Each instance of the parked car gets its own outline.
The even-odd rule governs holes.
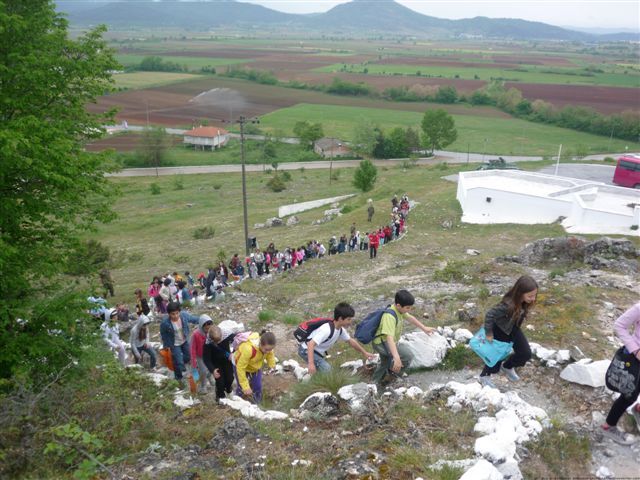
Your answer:
[[[491,159],[479,166],[476,170],[520,170],[518,166],[512,163],[507,163],[501,156],[497,159]]]
[[[621,157],[618,160],[613,179],[613,183],[620,186],[640,189],[640,154],[629,154]]]

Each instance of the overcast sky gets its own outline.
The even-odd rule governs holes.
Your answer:
[[[590,1],[586,0],[544,0],[532,1],[522,0],[500,1],[462,0],[436,1],[428,0],[397,0],[400,4],[424,14],[442,18],[455,19],[482,16],[494,18],[518,18],[534,21],[539,21],[559,26],[571,26],[589,28],[613,28],[640,29],[640,2],[636,0]],[[345,1],[323,0],[239,0],[263,5],[276,10],[293,13],[302,13],[323,12]]]

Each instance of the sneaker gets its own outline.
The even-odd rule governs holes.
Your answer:
[[[626,434],[615,426],[609,426],[609,428],[600,427],[601,432],[604,438],[610,439],[619,444],[624,445],[631,445],[635,441],[626,439]]]
[[[480,376],[479,379],[479,383],[483,386],[489,387],[490,388],[497,389],[497,388],[490,378],[490,376],[486,375],[488,376]]]
[[[516,373],[514,368],[509,369],[502,366],[500,368],[500,372],[506,376],[509,380],[515,382],[520,380],[520,378]]]

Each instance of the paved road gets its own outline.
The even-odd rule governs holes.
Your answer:
[[[236,173],[241,172],[241,165],[234,164],[232,165],[190,166],[178,167],[144,168],[125,169],[109,176],[125,177],[209,173]],[[431,165],[443,162],[454,163],[481,163],[497,156],[495,155],[472,153],[443,151],[437,150],[434,157],[422,158],[417,161],[417,165]],[[359,160],[338,160],[336,161],[298,162],[282,163],[278,165],[278,170],[297,170],[301,168],[309,169],[348,168],[358,167]],[[543,157],[537,156],[517,156],[501,155],[503,159],[508,162],[540,161]],[[388,159],[386,160],[373,160],[377,166],[397,166],[407,159]],[[601,160],[607,156],[614,157],[624,155],[620,153],[591,155],[584,158],[585,161],[594,160]],[[246,172],[258,172],[263,171],[264,165],[246,165]],[[180,129],[166,128],[167,134],[182,135],[186,130]],[[298,138],[283,138],[279,141],[293,144],[300,143]],[[144,130],[144,126],[129,125],[127,130],[140,131]],[[245,135],[247,139],[262,140],[266,137],[259,135]],[[121,126],[107,127],[112,131],[123,131]],[[230,134],[234,138],[238,138],[239,134]]]

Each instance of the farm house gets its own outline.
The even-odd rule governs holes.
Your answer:
[[[334,138],[325,137],[318,140],[314,143],[314,151],[325,158],[333,158],[350,155],[351,151],[344,141]]]
[[[184,138],[183,143],[186,145],[193,145],[195,149],[200,148],[203,150],[208,149],[212,150],[223,146],[229,141],[229,132],[219,127],[197,127],[184,133]]]

